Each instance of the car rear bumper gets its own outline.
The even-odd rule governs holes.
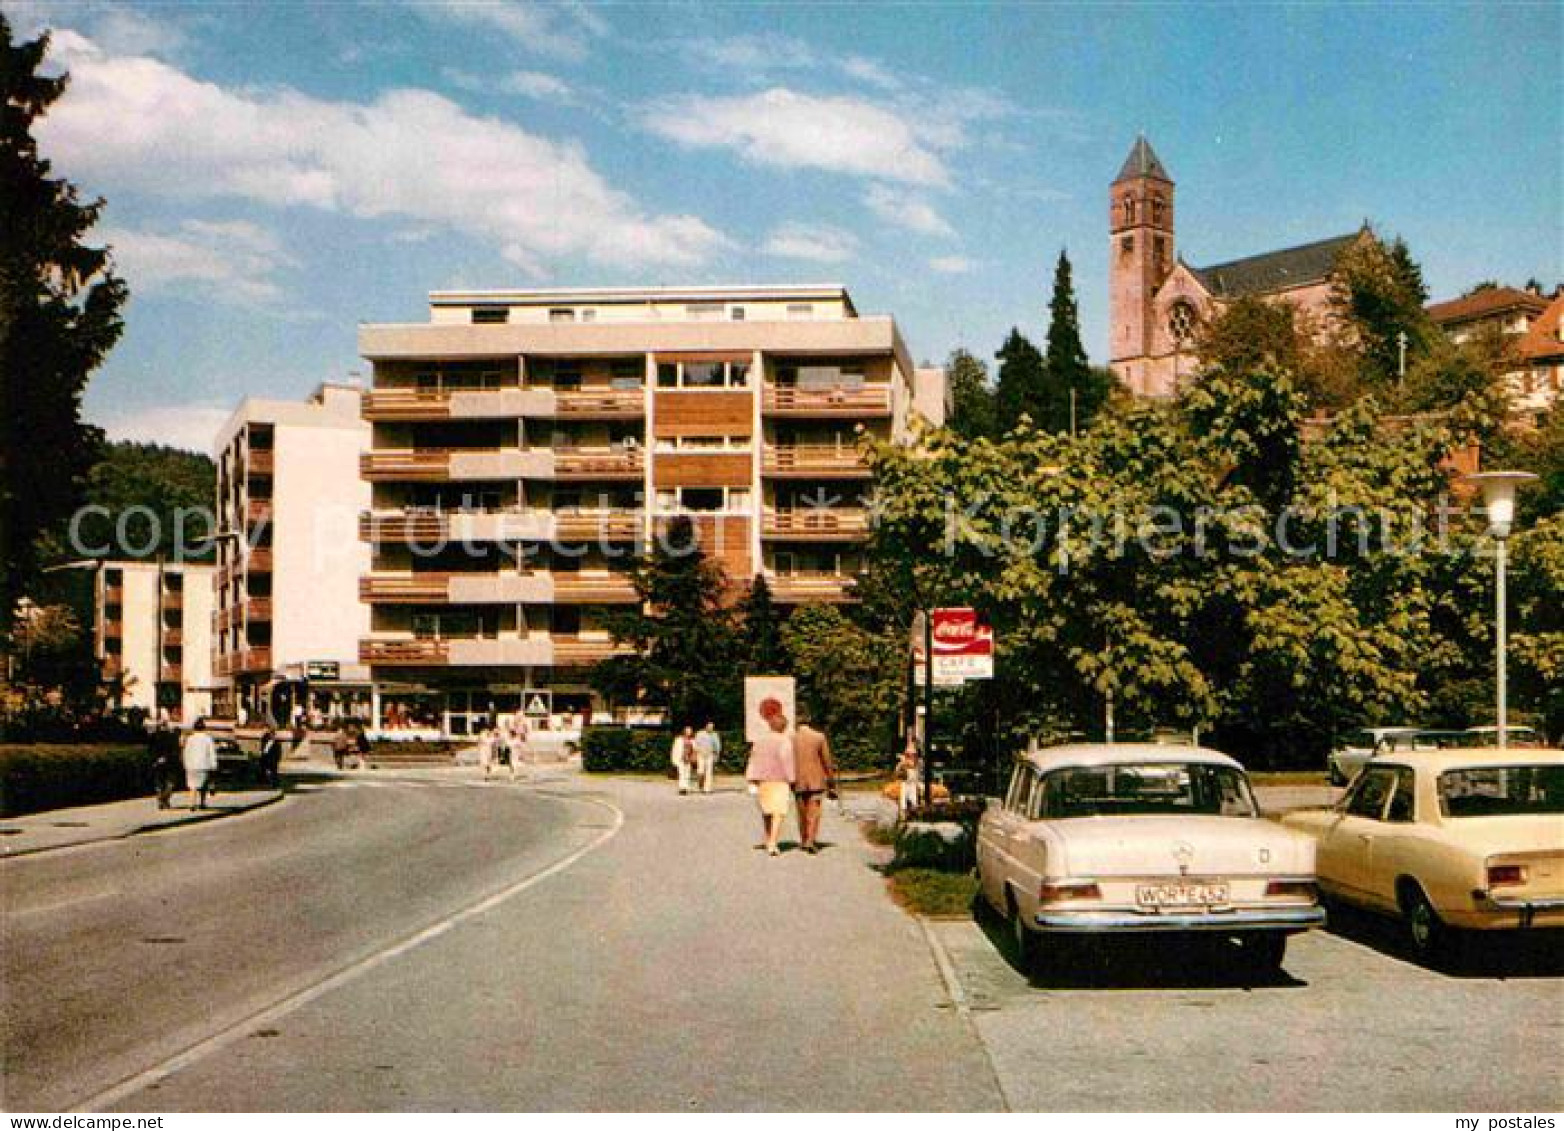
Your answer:
[[[1324,926],[1327,914],[1322,906],[1303,906],[1206,912],[1146,913],[1124,910],[1110,911],[1040,910],[1034,919],[1038,931],[1053,933],[1106,933],[1217,932],[1221,933],[1274,931],[1293,933]]]
[[[1467,929],[1494,930],[1564,927],[1564,896],[1495,896],[1474,891],[1475,909],[1444,913],[1451,925]]]

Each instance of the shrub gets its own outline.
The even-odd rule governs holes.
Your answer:
[[[53,809],[146,796],[152,792],[152,756],[145,747],[58,745],[0,745],[0,816],[13,816]]]
[[[670,731],[662,729],[618,727],[589,727],[581,738],[582,768],[589,772],[639,772],[661,774],[672,769],[669,755],[673,737]],[[741,773],[747,763],[748,745],[740,731],[721,733],[723,748],[718,767],[720,772]]]

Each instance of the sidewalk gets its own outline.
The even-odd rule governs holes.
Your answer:
[[[175,796],[173,809],[158,810],[155,795],[96,805],[54,810],[0,820],[0,859],[91,843],[121,839],[143,833],[222,818],[269,805],[281,799],[284,793],[277,789],[250,789],[221,792],[211,799],[207,809],[195,812],[186,808],[188,795],[181,789]]]

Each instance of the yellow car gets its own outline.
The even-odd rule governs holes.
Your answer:
[[[1334,808],[1288,814],[1283,823],[1317,839],[1316,870],[1323,894],[1403,919],[1412,949],[1429,958],[1442,949],[1452,928],[1481,931],[1564,927],[1564,750],[1484,748],[1402,751],[1374,757]]]

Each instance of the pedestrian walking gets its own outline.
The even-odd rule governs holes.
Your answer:
[[[345,727],[340,727],[334,732],[331,745],[336,768],[340,771],[345,769],[348,755],[352,746],[350,738]]]
[[[308,730],[301,722],[294,724],[291,733],[291,746],[290,757],[297,759],[304,759],[307,755]]]
[[[478,757],[479,763],[483,770],[485,779],[489,778],[496,755],[497,735],[493,726],[485,721],[480,731],[478,742]]]
[[[824,733],[807,723],[802,718],[793,738],[795,769],[793,787],[801,844],[804,851],[812,855],[818,852],[818,836],[824,799],[836,796],[836,769],[828,740]]]
[[[921,797],[922,777],[922,762],[915,737],[909,734],[903,751],[897,765],[896,775],[900,783],[898,810],[900,815],[905,818],[910,811],[918,805]]]
[[[282,756],[282,743],[274,728],[268,724],[260,738],[259,769],[262,781],[275,787],[280,783],[280,763]]]
[[[355,768],[360,769],[368,768],[372,745],[365,727],[355,722],[352,726],[353,734],[353,747],[355,755]]]
[[[722,747],[721,737],[712,721],[708,721],[703,728],[694,738],[696,757],[696,774],[702,794],[711,794],[713,787],[715,770],[721,755]]]
[[[745,775],[756,795],[762,818],[765,838],[763,846],[769,855],[776,856],[781,852],[778,842],[789,805],[795,773],[793,741],[786,733],[788,722],[781,703],[773,697],[768,697],[760,703],[759,711],[769,730],[766,735],[752,743]]]
[[[205,718],[198,718],[191,733],[184,740],[181,758],[185,772],[186,782],[190,795],[190,809],[199,810],[206,808],[206,798],[211,786],[211,778],[218,766],[216,744],[206,730]]]
[[[528,728],[525,720],[519,715],[512,717],[506,741],[506,753],[510,779],[516,780],[520,764],[525,754],[528,732]]]
[[[152,765],[154,782],[157,793],[157,805],[160,810],[171,809],[171,798],[176,789],[181,768],[180,739],[169,721],[160,719],[149,740],[149,748],[153,761]]]
[[[691,788],[692,778],[697,761],[697,749],[695,743],[693,728],[686,725],[673,741],[670,752],[670,760],[677,773],[678,781],[678,792],[682,795],[687,794]]]

